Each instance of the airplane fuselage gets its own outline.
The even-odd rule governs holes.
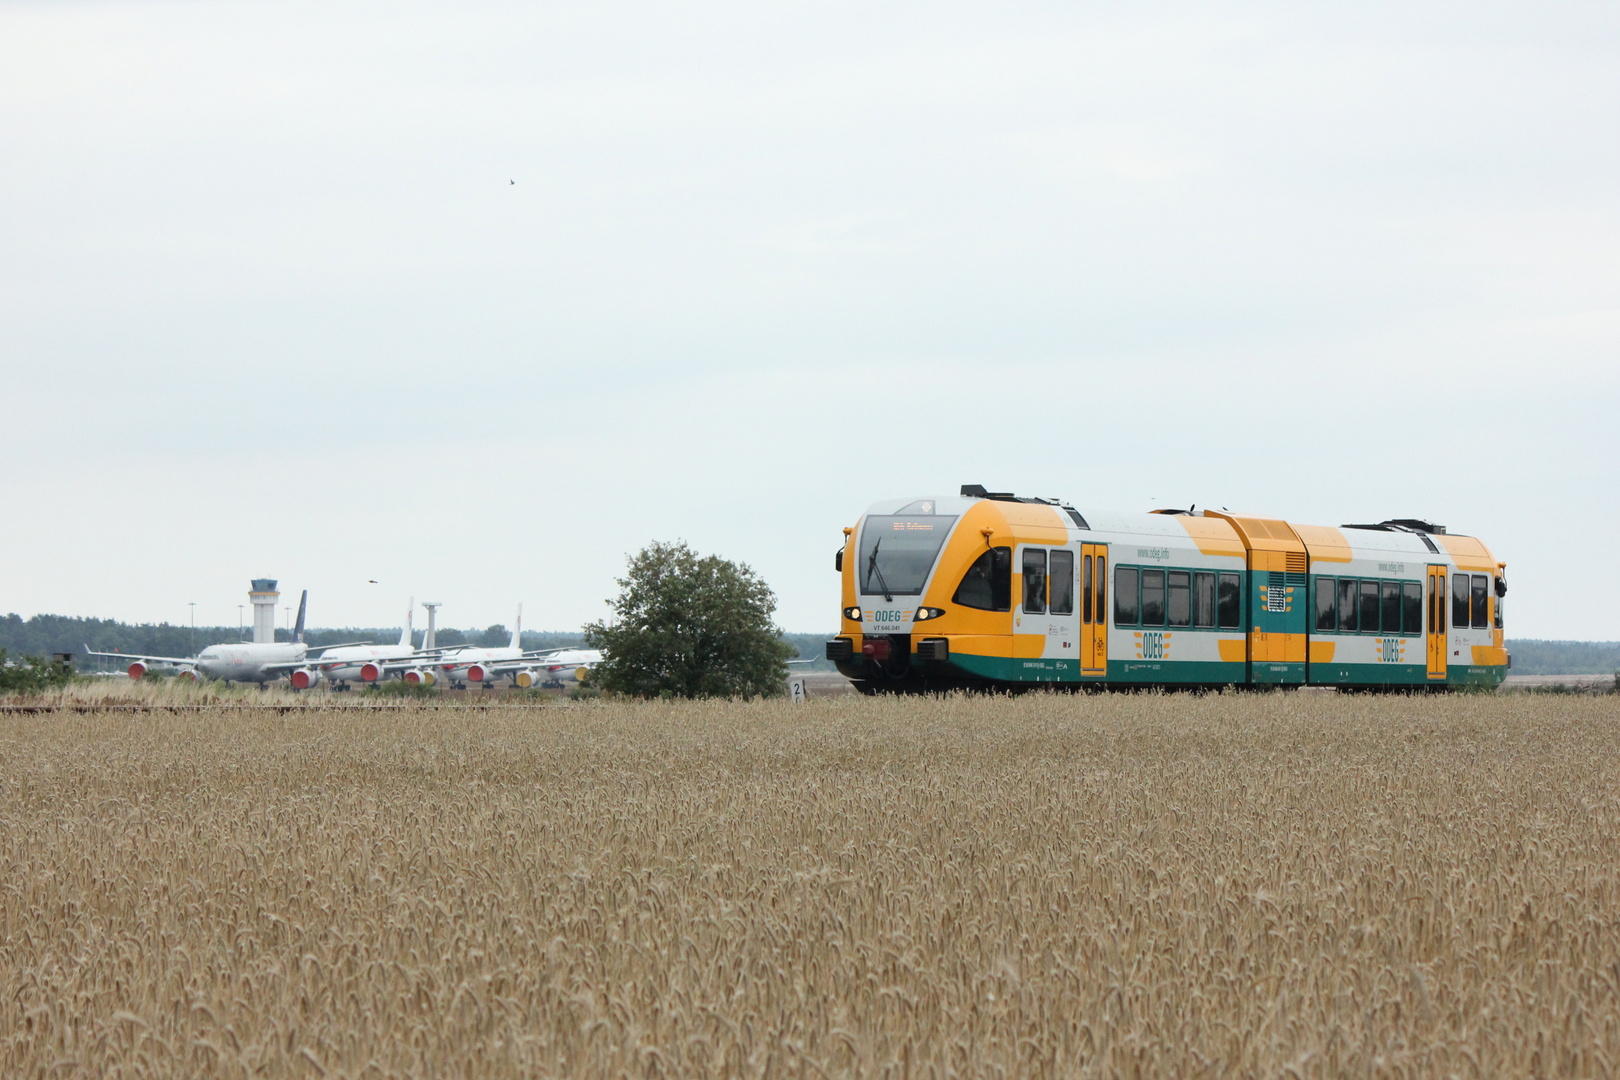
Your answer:
[[[212,679],[262,683],[281,678],[285,670],[265,671],[266,665],[296,663],[304,659],[307,647],[304,643],[248,643],[215,645],[205,649],[199,654],[195,666],[200,673]]]
[[[441,658],[433,665],[452,680],[491,681],[484,673],[492,665],[506,663],[523,659],[522,648],[502,647],[468,647]]]
[[[319,671],[322,678],[334,683],[363,682],[362,667],[370,662],[382,663],[411,656],[414,651],[411,645],[349,646],[330,649],[309,660],[308,666]]]

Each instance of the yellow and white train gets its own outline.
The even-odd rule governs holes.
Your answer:
[[[1511,664],[1502,633],[1505,567],[1480,540],[1408,518],[1334,528],[1226,512],[1165,510],[1134,514],[1081,510],[1060,501],[1017,497],[966,484],[957,498],[894,499],[876,503],[849,529],[835,563],[842,575],[841,633],[827,644],[827,656],[865,692],[1025,685],[1211,687],[1234,685],[1311,685],[1392,690],[1500,684]]]

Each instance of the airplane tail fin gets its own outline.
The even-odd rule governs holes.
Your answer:
[[[414,608],[414,596],[410,598],[405,626],[403,630],[399,645],[410,649],[412,643]]]
[[[295,625],[292,635],[292,642],[297,643],[302,642],[305,625],[306,608],[308,592],[306,588],[302,593]]]
[[[521,650],[521,636],[522,606],[520,602],[517,609],[516,619],[512,633],[510,647],[514,650]]]

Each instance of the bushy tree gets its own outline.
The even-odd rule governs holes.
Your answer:
[[[775,696],[785,692],[786,660],[795,653],[771,619],[777,602],[773,592],[750,568],[715,556],[699,556],[682,541],[672,544],[654,543],[631,558],[617,598],[609,601],[615,616],[611,624],[591,623],[584,628],[588,645],[603,650],[604,660],[592,670],[592,682],[607,690],[638,696],[723,697]]]
[[[73,675],[71,669],[46,658],[35,656],[24,656],[20,662],[7,662],[7,650],[0,649],[0,692],[34,692],[62,685],[72,680]]]

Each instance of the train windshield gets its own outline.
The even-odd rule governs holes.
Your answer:
[[[938,554],[956,519],[954,515],[907,515],[903,516],[869,515],[862,531],[858,568],[862,593],[888,596],[920,594]]]

